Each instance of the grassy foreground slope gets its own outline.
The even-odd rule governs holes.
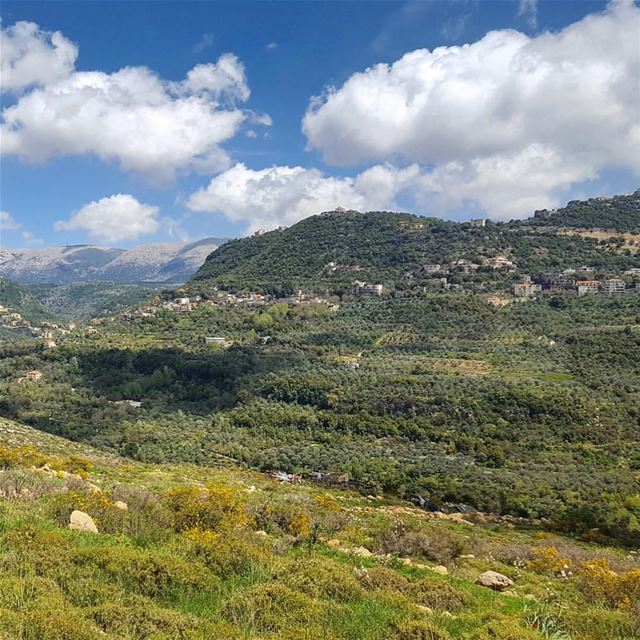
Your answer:
[[[631,640],[639,635],[640,567],[637,556],[593,544],[578,543],[526,522],[436,517],[397,501],[311,486],[282,485],[267,477],[226,464],[205,468],[183,465],[151,465],[105,456],[86,447],[68,447],[66,441],[2,419],[0,431],[0,567],[0,637],[13,640],[174,640],[178,639],[361,640],[543,640]],[[514,581],[503,594],[474,583],[484,570],[496,570]],[[93,517],[99,533],[72,531],[67,526],[72,509],[79,509]]]

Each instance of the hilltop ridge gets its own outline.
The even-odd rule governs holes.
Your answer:
[[[640,190],[629,195],[571,203],[565,208],[548,214],[540,212],[526,221],[499,223],[483,220],[459,223],[405,213],[383,212],[332,211],[309,217],[289,227],[230,241],[210,254],[191,280],[193,287],[217,286],[229,289],[249,289],[270,292],[290,291],[299,288],[316,288],[339,292],[357,280],[397,285],[408,280],[420,280],[426,272],[437,273],[440,265],[456,266],[455,261],[469,261],[480,267],[474,277],[479,282],[488,274],[497,275],[494,260],[503,258],[517,266],[520,272],[536,274],[588,264],[604,272],[617,273],[637,266],[636,250],[640,242],[629,230],[640,229]],[[611,229],[608,233],[594,234],[580,233],[580,229]],[[571,234],[564,229],[570,226],[574,229]]]

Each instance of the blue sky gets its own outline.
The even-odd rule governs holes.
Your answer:
[[[3,151],[1,166],[2,245],[11,247],[90,243],[127,247],[141,243],[242,235],[260,228],[272,228],[340,204],[364,209],[395,208],[459,219],[485,214],[501,219],[519,217],[540,207],[557,205],[571,198],[630,191],[638,186],[638,88],[630,70],[638,69],[638,7],[632,2],[445,1],[437,2],[3,2]]]

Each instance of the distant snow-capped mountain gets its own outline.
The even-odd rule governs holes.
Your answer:
[[[0,275],[19,283],[40,284],[47,283],[56,284],[87,281],[152,282],[178,283],[188,280],[202,264],[207,256],[227,239],[221,238],[208,238],[189,243],[163,243],[143,245],[130,249],[109,248],[89,245],[81,245],[35,249],[14,249],[0,248]]]

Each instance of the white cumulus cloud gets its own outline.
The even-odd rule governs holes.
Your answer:
[[[517,17],[523,17],[531,28],[537,28],[538,21],[537,17],[538,13],[538,0],[519,0]]]
[[[158,217],[159,207],[141,203],[135,198],[128,194],[116,194],[86,204],[72,214],[68,220],[55,222],[54,230],[82,230],[87,232],[91,237],[110,242],[135,239],[142,235],[152,234],[158,230],[159,224]]]
[[[187,201],[188,209],[200,212],[221,212],[231,220],[246,222],[250,232],[259,228],[274,228],[281,225],[289,225],[311,215],[341,206],[361,210],[391,208],[395,207],[394,196],[401,190],[401,185],[411,180],[416,174],[417,168],[413,167],[403,170],[385,166],[373,167],[354,178],[328,177],[318,170],[300,167],[278,166],[260,170],[249,169],[243,163],[239,163],[213,178],[207,187],[192,194]]]
[[[213,172],[229,167],[229,158],[220,145],[233,137],[244,120],[252,117],[236,105],[250,96],[243,64],[234,54],[224,54],[216,63],[200,64],[190,70],[182,82],[165,81],[147,67],[126,67],[113,73],[73,71],[67,64],[64,73],[43,75],[36,86],[2,110],[2,153],[15,155],[32,162],[43,162],[52,156],[92,154],[104,160],[118,163],[122,169],[142,174],[156,182],[173,181],[177,172]],[[18,54],[40,46],[53,57],[57,41],[65,39],[58,33],[47,39],[36,29],[25,32],[23,39],[33,41],[26,44],[13,56],[12,65],[17,69],[26,64]],[[72,68],[75,53],[69,60]]]
[[[0,211],[0,231],[4,230],[6,231],[11,230],[15,230],[20,229],[22,225],[16,221],[10,213],[6,211]]]
[[[78,51],[76,46],[59,32],[49,32],[41,30],[36,23],[21,21],[0,32],[0,86],[3,92],[16,92],[33,85],[46,85],[69,76],[73,70]]]
[[[560,193],[576,183],[594,178],[602,167],[620,167],[640,173],[640,125],[638,97],[640,93],[640,10],[631,0],[618,0],[601,13],[590,15],[558,32],[529,37],[514,30],[492,31],[473,44],[412,51],[392,64],[379,64],[349,78],[341,88],[329,88],[324,96],[313,99],[302,123],[309,147],[320,151],[328,163],[345,166],[369,162],[420,163],[423,179],[418,181],[418,199],[429,200],[437,193],[453,207],[469,200],[487,207],[489,212],[502,216],[529,214],[531,205],[556,202]],[[506,204],[499,200],[503,196],[511,198]],[[524,3],[530,10],[535,3]],[[495,196],[486,191],[495,188]]]
[[[233,100],[246,101],[250,95],[250,90],[247,84],[244,66],[234,54],[223,54],[216,64],[199,64],[189,71],[185,80],[180,85],[186,94],[202,92],[208,92],[217,98],[225,96]]]

